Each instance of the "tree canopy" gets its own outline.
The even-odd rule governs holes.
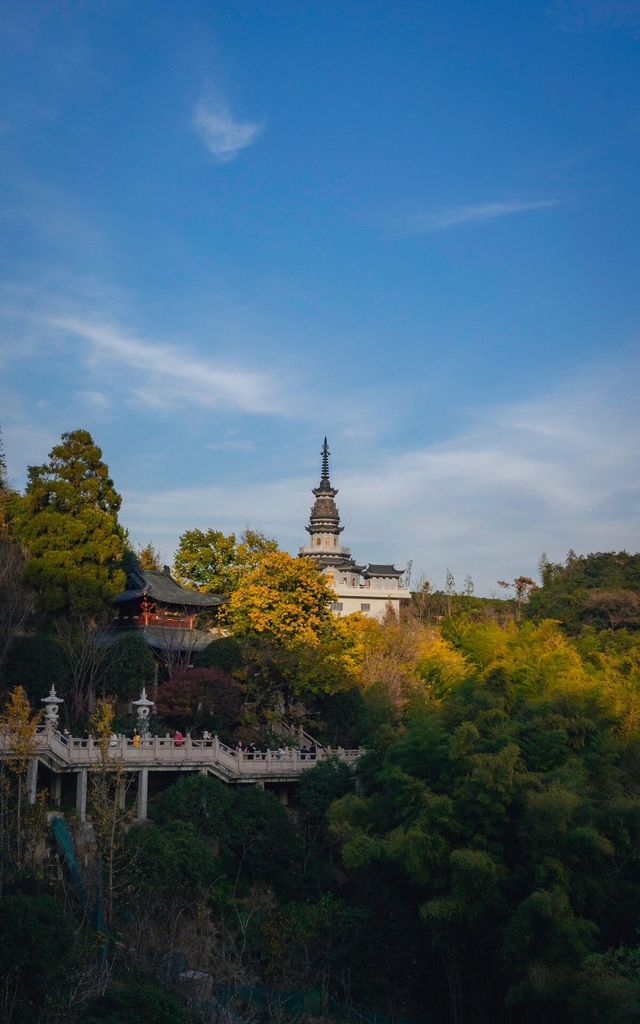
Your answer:
[[[227,595],[235,591],[247,575],[255,570],[264,556],[278,550],[278,543],[257,531],[247,528],[238,540],[234,533],[227,535],[218,530],[211,529],[204,531],[197,529],[188,530],[180,538],[174,562],[174,575],[181,584],[205,593],[219,593]]]
[[[532,593],[526,608],[526,615],[538,622],[547,617],[558,620],[573,634],[585,626],[600,628],[640,630],[640,555],[623,552],[592,553],[582,557],[570,550],[564,563],[552,563],[543,554],[540,565],[542,585]]]
[[[295,558],[284,552],[273,552],[265,555],[255,569],[247,575],[231,597],[228,608],[228,620],[233,633],[240,637],[257,636],[287,645],[302,643],[317,646],[331,620],[330,605],[334,595],[313,560]]]
[[[31,554],[24,577],[36,593],[41,611],[52,613],[96,613],[106,607],[125,584],[125,575],[121,567],[125,552],[125,535],[117,520],[121,499],[114,486],[100,450],[87,430],[76,430],[62,435],[61,443],[52,448],[48,464],[30,467],[25,496],[16,503],[13,515],[15,532]]]

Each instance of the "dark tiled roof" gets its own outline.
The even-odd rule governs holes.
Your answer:
[[[155,570],[145,570],[137,567],[128,573],[127,584],[127,589],[115,598],[116,603],[123,603],[141,598],[145,595],[154,600],[181,607],[213,607],[222,603],[224,599],[221,595],[200,593],[183,587],[174,580],[169,573]]]
[[[373,564],[369,563],[363,573],[364,578],[375,577],[399,577],[403,574],[403,570],[396,569],[393,565],[387,564]]]
[[[359,575],[362,573],[364,567],[356,565],[352,559],[346,559],[339,562],[331,563],[329,568],[336,569],[344,572],[355,573]]]

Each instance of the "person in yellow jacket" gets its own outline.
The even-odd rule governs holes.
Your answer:
[[[137,730],[135,731],[133,738],[133,745],[136,749],[140,747],[141,741],[141,736]]]

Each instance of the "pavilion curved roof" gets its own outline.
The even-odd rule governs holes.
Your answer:
[[[180,607],[196,607],[200,608],[213,607],[220,605],[225,599],[222,595],[202,593],[185,588],[174,580],[167,568],[163,571],[157,570],[144,570],[137,566],[129,572],[127,578],[127,589],[115,598],[115,603],[120,604],[139,599],[145,596],[153,600]]]

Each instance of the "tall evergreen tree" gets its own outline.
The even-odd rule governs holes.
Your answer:
[[[14,523],[17,534],[31,555],[25,576],[37,595],[40,609],[47,613],[97,615],[125,585],[125,575],[121,567],[125,551],[125,533],[118,521],[121,498],[114,486],[100,449],[85,429],[62,434],[61,442],[52,449],[49,462],[45,465],[30,467],[25,495],[14,511]]]

